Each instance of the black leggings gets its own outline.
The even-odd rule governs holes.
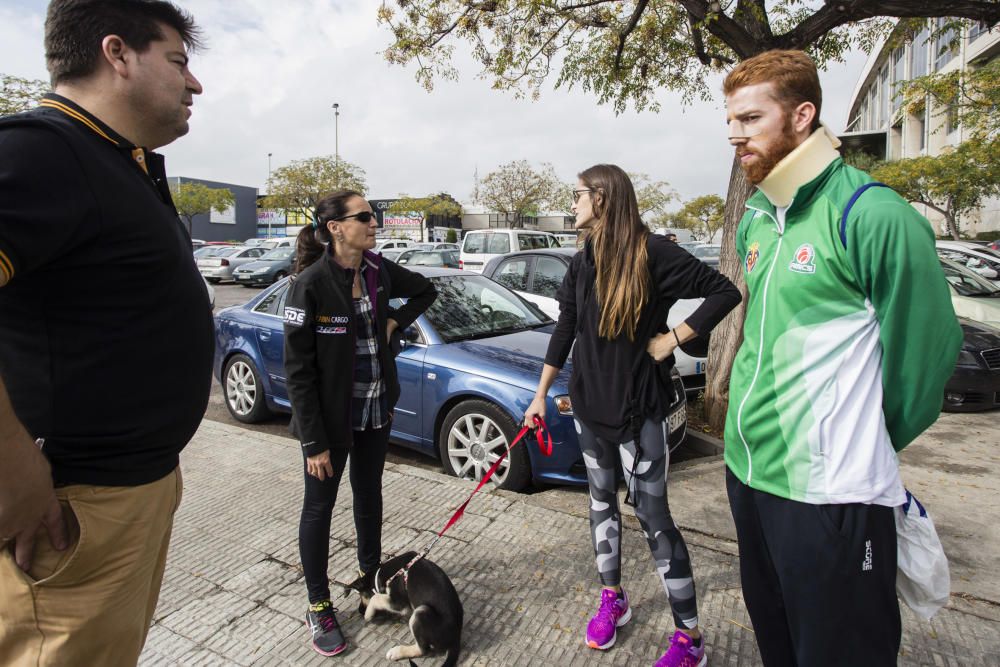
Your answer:
[[[350,454],[350,468],[349,477],[353,493],[354,518],[357,535],[359,568],[365,572],[376,569],[381,559],[382,503],[382,478],[390,428],[388,425],[380,429],[354,432],[353,448],[330,450],[333,476],[321,481],[306,472],[304,498],[299,528],[299,547],[310,604],[331,598],[327,571],[329,558],[330,525],[339,485]]]

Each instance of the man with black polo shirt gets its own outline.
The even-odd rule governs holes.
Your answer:
[[[192,260],[190,240],[172,205],[162,157],[152,151],[187,133],[192,99],[202,88],[188,69],[188,49],[198,46],[198,31],[190,16],[172,4],[155,0],[52,0],[45,25],[46,58],[55,92],[45,97],[39,109],[0,119],[0,602],[0,664],[135,665],[157,602],[174,514],[182,496],[178,455],[196,430],[207,404],[213,348],[211,310],[205,288]]]

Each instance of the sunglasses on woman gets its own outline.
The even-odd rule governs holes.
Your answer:
[[[349,215],[334,219],[334,221],[344,221],[350,219],[354,219],[359,222],[367,224],[372,220],[376,218],[376,213],[369,211],[363,211],[358,213]]]

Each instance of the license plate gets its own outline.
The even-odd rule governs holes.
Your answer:
[[[685,424],[686,420],[686,407],[685,405],[668,417],[668,422],[670,433],[674,432]]]

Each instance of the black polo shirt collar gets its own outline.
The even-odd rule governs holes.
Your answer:
[[[172,206],[172,201],[167,184],[163,157],[159,154],[136,145],[123,137],[105,123],[82,107],[70,100],[53,92],[45,95],[40,103],[40,107],[53,109],[60,112],[84,126],[113,145],[139,167],[151,180],[161,199]]]

